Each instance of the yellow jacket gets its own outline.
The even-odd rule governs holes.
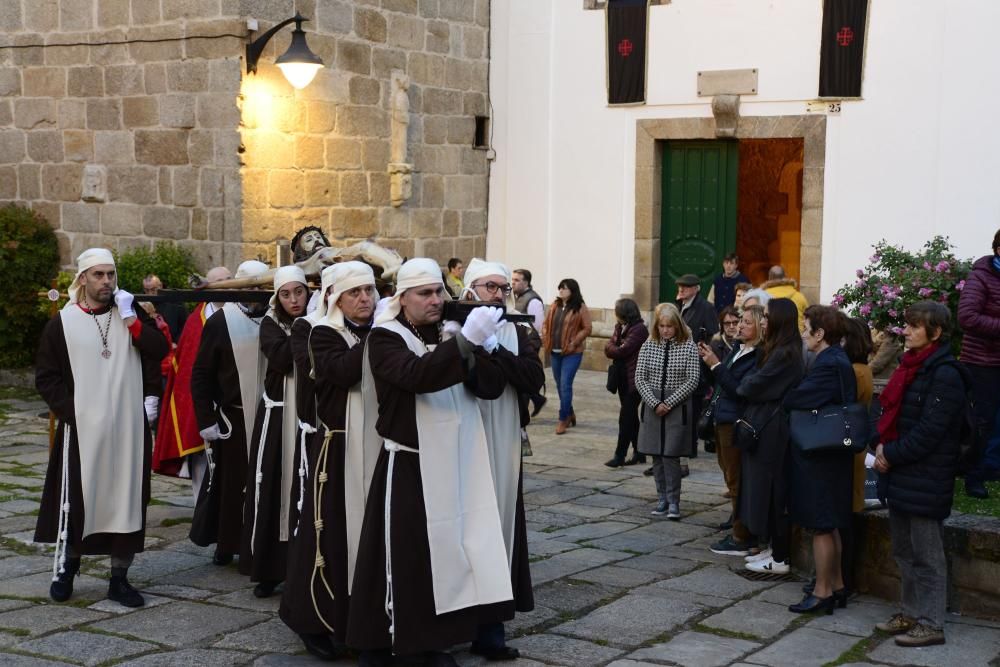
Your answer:
[[[808,301],[804,295],[797,290],[797,282],[793,279],[777,279],[765,282],[760,286],[773,298],[787,298],[792,300],[795,304],[798,310],[798,323],[800,331],[804,331],[804,311],[809,305]]]

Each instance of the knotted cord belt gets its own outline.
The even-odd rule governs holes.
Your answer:
[[[58,581],[58,575],[65,572],[65,562],[67,557],[69,517],[70,507],[68,488],[69,482],[68,478],[69,452],[71,425],[64,423],[64,432],[62,458],[62,470],[57,539],[55,549],[52,581]]]
[[[263,478],[262,465],[271,412],[274,407],[284,407],[284,401],[275,401],[269,398],[265,391],[262,397],[265,408],[265,412],[260,436],[258,444],[258,451],[255,472],[254,514],[250,546],[251,555],[253,555],[255,550],[255,542],[258,519],[258,510],[259,504],[261,483]]]
[[[346,429],[330,429],[320,422],[325,430],[325,434],[317,460],[313,477],[313,513],[316,545],[314,565],[310,580],[310,594],[316,616],[331,633],[335,632],[333,628],[321,614],[316,596],[316,589],[315,582],[318,574],[330,600],[334,600],[335,596],[324,572],[326,564],[321,552],[321,536],[324,526],[322,515],[322,504],[321,500],[324,486],[328,481],[327,463],[330,442],[335,434],[343,434],[346,440]]]
[[[296,525],[293,531],[293,536],[297,536],[298,529],[301,518],[302,509],[304,505],[304,495],[305,483],[308,476],[307,446],[308,436],[316,433],[317,429],[309,423],[298,420],[298,426],[300,430],[300,460],[298,471],[300,490],[297,505],[297,510],[298,514],[297,518]]]
[[[386,591],[384,607],[390,623],[389,632],[394,642],[394,622],[392,584],[391,533],[391,515],[392,483],[396,452],[403,452],[419,454],[418,449],[408,447],[385,438],[384,445],[385,450],[389,452],[389,457],[384,505],[384,533],[385,553]]]

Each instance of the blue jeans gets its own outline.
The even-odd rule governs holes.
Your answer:
[[[554,380],[560,401],[559,420],[565,422],[574,411],[572,405],[573,393],[573,381],[581,363],[583,354],[579,353],[564,355],[560,353],[552,352],[551,357],[551,363]]]

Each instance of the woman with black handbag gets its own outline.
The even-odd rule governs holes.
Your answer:
[[[605,348],[605,355],[613,361],[609,371],[607,389],[613,393],[617,392],[620,401],[619,428],[616,450],[613,458],[604,464],[610,468],[646,462],[645,455],[639,453],[637,447],[639,426],[638,407],[641,400],[635,388],[635,372],[640,348],[650,335],[635,301],[628,298],[622,298],[615,303],[615,313],[617,321],[614,331]],[[626,459],[630,443],[635,449],[631,459]]]
[[[756,542],[738,515],[738,508],[741,480],[741,451],[733,445],[733,425],[741,415],[744,407],[744,400],[737,392],[740,383],[747,374],[756,370],[757,355],[764,339],[765,309],[758,304],[745,308],[738,322],[738,341],[721,363],[715,346],[699,343],[699,351],[703,360],[711,369],[716,385],[711,409],[719,464],[732,500],[733,513],[731,521],[732,533],[710,547],[714,553],[725,555],[748,556]]]
[[[741,483],[738,515],[750,533],[771,542],[771,554],[746,563],[746,568],[757,572],[783,574],[789,572],[789,524],[787,514],[787,458],[789,435],[788,422],[781,408],[781,402],[787,392],[799,383],[805,371],[798,325],[798,309],[790,299],[776,298],[768,300],[763,347],[758,351],[756,367],[744,376],[735,391],[746,403],[740,418],[734,424],[733,444],[741,450]]]
[[[674,520],[680,520],[679,502],[681,487],[681,472],[680,457],[690,454],[690,441],[695,417],[692,410],[691,397],[698,385],[700,374],[700,359],[690,331],[676,306],[668,303],[660,303],[654,311],[654,326],[650,339],[641,345],[635,373],[635,386],[642,400],[638,441],[638,451],[653,456],[653,468],[659,502],[652,514]]]
[[[809,443],[796,438],[791,449],[790,464],[790,507],[792,521],[812,534],[813,554],[816,572],[816,587],[798,603],[789,606],[789,610],[796,613],[824,612],[831,614],[835,606],[846,607],[847,595],[841,566],[843,545],[840,532],[849,530],[852,519],[853,471],[854,450],[845,446],[839,450],[807,451]],[[805,310],[802,338],[808,350],[817,355],[804,380],[784,397],[783,405],[786,409],[812,411],[828,406],[843,406],[856,402],[856,380],[851,363],[840,344],[846,330],[847,317],[832,306],[812,305]]]

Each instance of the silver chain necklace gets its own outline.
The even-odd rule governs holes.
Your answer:
[[[112,311],[109,307],[106,325],[103,330],[97,315],[90,306],[89,301],[85,298],[89,312],[93,319],[98,330],[99,335],[101,339],[103,349],[100,355],[105,359],[110,359],[112,353],[108,346],[108,340],[112,316]]]
[[[417,326],[415,325],[404,315],[404,319],[411,330],[421,342],[428,350],[432,349],[430,345],[426,342],[420,333]],[[442,326],[439,322],[437,326],[439,338],[442,330]]]

